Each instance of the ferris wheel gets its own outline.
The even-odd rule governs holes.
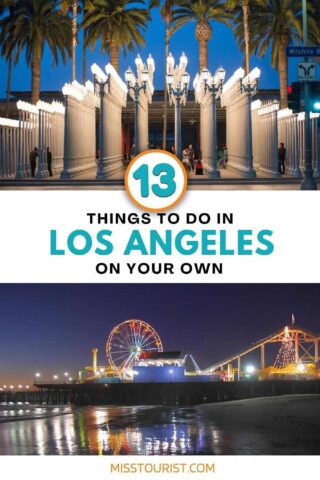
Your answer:
[[[162,343],[157,331],[147,323],[140,320],[127,320],[114,327],[107,340],[106,347],[106,354],[109,364],[118,372],[124,372],[132,369],[133,364],[138,361],[142,353],[161,352],[163,351]]]

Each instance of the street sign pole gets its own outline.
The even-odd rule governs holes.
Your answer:
[[[301,187],[302,190],[317,190],[317,184],[315,180],[314,181],[312,162],[311,137],[311,131],[310,98],[310,82],[305,80],[304,85],[305,109],[305,176],[302,182]],[[303,12],[303,27],[304,45],[308,47],[308,19],[307,4],[307,0],[302,0]],[[308,63],[309,61],[309,57],[305,57],[305,62]]]

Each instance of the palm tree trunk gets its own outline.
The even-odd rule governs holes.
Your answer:
[[[280,40],[279,55],[279,66],[280,88],[280,109],[284,109],[288,107],[288,60],[286,55],[286,51],[287,43],[285,40]]]
[[[167,59],[169,55],[169,51],[170,31],[170,16],[168,13],[166,16],[166,23],[165,44],[165,79],[164,86],[165,84],[164,93],[164,104],[163,125],[163,145],[162,143],[163,150],[165,150],[167,146],[167,128],[168,106],[168,94],[166,86],[166,67]]]
[[[7,87],[6,106],[6,118],[10,117],[9,116],[10,99],[11,93],[12,74],[13,63],[13,59],[12,54],[11,56],[8,63],[8,74]]]
[[[84,32],[84,36],[83,53],[83,84],[85,84],[87,80],[87,49],[85,43],[85,34]]]
[[[76,56],[77,36],[77,27],[78,5],[78,0],[73,0],[72,3],[72,81],[76,80]]]
[[[33,53],[32,68],[32,83],[31,104],[35,104],[39,101],[40,97],[40,80],[41,58],[41,46],[39,43],[35,48]]]
[[[208,42],[205,40],[199,40],[199,63],[200,71],[201,73],[203,69],[207,68],[208,60]]]
[[[242,6],[243,14],[244,33],[245,47],[245,70],[247,76],[250,72],[250,37],[249,16],[249,0],[243,0]]]
[[[119,74],[119,50],[117,44],[113,42],[111,42],[109,52],[111,66],[112,65],[115,69]]]

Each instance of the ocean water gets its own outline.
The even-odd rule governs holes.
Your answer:
[[[111,407],[105,406],[90,407],[11,405],[0,405],[0,455],[179,455],[270,454],[320,454],[320,396],[311,395],[248,400],[207,405],[191,408],[167,407]]]

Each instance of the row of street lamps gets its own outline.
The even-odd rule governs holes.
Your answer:
[[[175,153],[181,160],[182,156],[181,112],[181,106],[187,102],[190,82],[190,75],[186,70],[188,63],[188,59],[184,52],[181,54],[179,65],[175,66],[175,60],[171,52],[167,58],[166,73],[166,80],[170,104],[175,104]],[[145,65],[139,54],[135,62],[137,67],[138,76],[136,77],[130,66],[125,73],[125,78],[128,90],[128,94],[133,93],[134,107],[134,121],[135,155],[139,154],[139,126],[138,122],[139,110],[139,100],[141,92],[146,93],[150,77],[150,72],[154,70],[154,60],[150,54]],[[217,162],[217,98],[222,92],[226,71],[221,67],[212,75],[207,68],[201,72],[201,80],[203,84],[205,92],[212,94],[213,121],[212,132],[213,137],[212,144],[212,170],[211,174],[212,178],[219,178],[220,174]],[[100,98],[100,134],[98,178],[104,179],[104,163],[103,159],[104,145],[104,134],[103,130],[104,118],[104,99],[107,88],[110,94],[110,74],[105,74],[97,65],[93,65],[92,70],[94,81],[95,91],[98,90]],[[241,83],[241,92],[246,92],[252,95],[256,90],[257,84],[251,85],[250,80],[246,83]]]
[[[188,59],[184,52],[181,56],[179,65],[175,66],[175,60],[171,52],[167,58],[166,73],[166,80],[170,103],[175,105],[175,138],[174,145],[176,155],[182,160],[181,110],[182,106],[187,102],[189,90],[190,76],[186,70]],[[139,141],[139,100],[142,92],[146,94],[149,82],[152,89],[151,74],[154,70],[154,60],[150,54],[145,65],[138,54],[136,62],[138,74],[137,78],[130,67],[124,73],[129,95],[131,91],[134,103],[134,131],[135,155],[140,154]],[[212,94],[213,123],[211,132],[212,136],[211,154],[212,166],[210,177],[216,179],[221,177],[218,166],[217,151],[217,98],[222,92],[226,73],[222,66],[212,75],[207,68],[202,71],[200,77],[205,93]],[[248,140],[248,155],[247,176],[256,177],[253,165],[251,102],[252,96],[256,94],[260,73],[259,69],[255,69],[245,77],[240,79],[240,93],[248,95],[248,120],[249,124],[247,128]],[[110,94],[110,74],[106,74],[94,64],[92,71],[94,78],[95,90],[98,89],[100,97],[100,137],[98,169],[97,179],[104,179],[104,134],[103,130],[104,118],[104,98],[107,87]],[[306,176],[302,188],[316,189],[316,184],[313,178],[310,141],[310,115],[307,107],[309,102],[306,100]],[[307,42],[307,29],[304,20],[305,34],[305,42]]]
[[[58,381],[59,379],[63,379],[65,383],[66,382],[70,382],[74,380],[73,379],[68,372],[63,372],[65,373],[61,376],[57,375],[59,374],[54,374],[53,377],[52,377],[54,381]],[[36,372],[34,376],[35,380],[34,381],[35,384],[40,382],[41,374],[42,373]]]

